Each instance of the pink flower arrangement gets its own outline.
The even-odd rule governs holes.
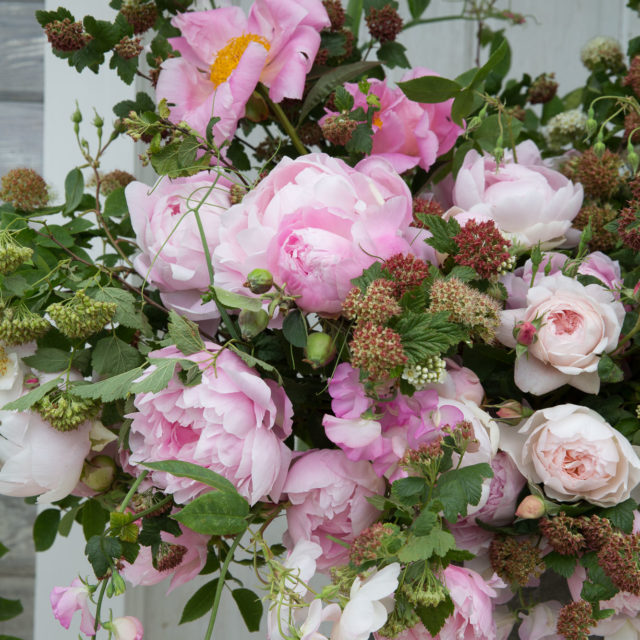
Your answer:
[[[319,30],[329,25],[328,16],[320,0],[255,0],[247,17],[239,7],[230,6],[204,11],[178,14],[171,23],[181,31],[181,36],[168,40],[182,57],[169,59],[163,63],[156,90],[158,99],[166,99],[171,106],[171,120],[175,122],[186,121],[192,128],[204,134],[210,118],[221,118],[213,127],[214,141],[219,144],[233,136],[239,119],[244,115],[245,106],[260,81],[269,88],[269,96],[275,103],[287,98],[301,98],[306,77],[316,56],[320,42]]]
[[[139,393],[134,403],[137,411],[129,416],[132,420],[129,440],[131,451],[130,464],[166,460],[181,460],[191,462],[213,470],[230,480],[244,497],[252,504],[269,496],[277,500],[281,492],[292,453],[282,441],[291,434],[291,405],[284,391],[275,382],[263,380],[236,355],[208,342],[206,351],[191,355],[189,359],[198,363],[202,371],[202,383],[186,388],[175,376],[164,391],[156,393]],[[209,488],[193,480],[176,477],[164,472],[151,471],[153,484],[174,495],[176,502],[185,503]],[[171,345],[149,355],[153,358],[184,358],[183,354]]]

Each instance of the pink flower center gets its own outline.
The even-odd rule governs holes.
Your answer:
[[[547,320],[551,323],[553,330],[556,335],[572,334],[582,326],[582,316],[574,311],[568,310],[552,312],[547,316]]]

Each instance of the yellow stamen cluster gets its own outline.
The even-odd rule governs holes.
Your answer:
[[[221,84],[226,82],[239,63],[245,51],[251,42],[256,42],[260,44],[269,52],[270,44],[267,39],[256,34],[243,34],[245,35],[230,39],[224,47],[219,50],[213,63],[210,68],[210,79],[216,88]]]

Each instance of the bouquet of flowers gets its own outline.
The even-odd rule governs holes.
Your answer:
[[[264,613],[270,640],[464,639],[640,638],[640,514],[638,510],[640,423],[640,181],[636,145],[640,140],[640,37],[627,46],[600,36],[587,44],[580,55],[590,74],[586,84],[560,99],[553,74],[506,80],[511,53],[504,29],[490,29],[487,20],[519,24],[525,18],[496,8],[496,0],[466,1],[459,17],[478,21],[478,51],[487,61],[452,80],[411,64],[396,37],[403,29],[429,24],[428,0],[408,0],[411,21],[404,23],[393,0],[254,0],[247,14],[235,6],[196,8],[191,0],[111,0],[115,20],[78,19],[64,8],[36,13],[55,54],[80,71],[98,72],[106,61],[127,84],[142,75],[150,89],[116,105],[113,133],[98,114],[88,126],[78,109],[71,119],[86,164],[67,173],[63,203],[51,203],[47,184],[31,169],[17,168],[2,178],[0,218],[0,493],[47,505],[33,525],[36,548],[43,551],[79,523],[93,572],[51,592],[52,612],[65,628],[80,610],[82,635],[131,640],[144,637],[140,620],[109,615],[107,601],[132,585],[153,585],[171,576],[170,589],[183,588],[200,573],[214,575],[187,603],[181,623],[210,615],[206,639],[211,639],[224,585],[228,586],[249,631],[257,631]],[[112,141],[123,134],[145,144],[142,159],[159,177],[146,185],[123,171],[101,172],[101,162]],[[254,567],[260,587],[230,582],[230,566],[237,562]],[[284,537],[272,533],[275,520],[287,520]],[[384,69],[407,69],[395,85]]]

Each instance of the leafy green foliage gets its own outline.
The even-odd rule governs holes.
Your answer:
[[[96,372],[102,375],[108,376],[117,375],[128,371],[141,365],[144,360],[138,350],[120,339],[116,335],[101,339],[97,343],[92,354],[92,365]]]
[[[465,517],[468,511],[468,506],[478,504],[482,494],[482,486],[484,479],[493,477],[493,472],[489,464],[481,463],[448,471],[440,476],[433,495],[442,502],[444,516],[450,522],[455,523],[459,515]]]
[[[561,554],[555,551],[551,551],[550,553],[546,554],[544,558],[545,566],[563,577],[568,578],[574,573],[577,561],[575,557],[567,555]]]
[[[14,618],[21,614],[24,610],[20,600],[13,600],[0,597],[0,621],[5,621]]]
[[[170,460],[144,463],[145,466],[154,470],[163,471],[178,477],[184,477],[192,479],[224,492],[231,493],[237,493],[235,486],[227,479],[213,471],[192,463],[184,461]]]
[[[179,315],[173,309],[169,313],[169,320],[168,331],[170,339],[182,353],[186,356],[203,351],[205,347],[204,343],[200,335],[198,325],[192,321]]]
[[[457,82],[440,76],[424,76],[403,82],[399,82],[398,85],[405,95],[411,100],[422,103],[439,103],[455,97],[459,94],[462,88]]]
[[[263,606],[259,597],[251,590],[244,588],[237,588],[232,591],[232,597],[236,603],[249,632],[257,632],[260,628],[260,622],[263,612]]]
[[[631,533],[633,529],[634,517],[634,512],[638,509],[638,505],[634,499],[630,498],[612,507],[605,508],[600,511],[600,515],[610,520],[613,525],[626,533]]]
[[[7,404],[2,407],[2,410],[13,411],[26,411],[42,398],[51,390],[60,384],[62,378],[58,377],[43,384],[24,395],[20,397],[16,400]]]
[[[302,313],[298,310],[294,309],[285,316],[283,323],[283,334],[287,341],[296,347],[303,348],[307,345],[307,326],[306,321]]]
[[[217,578],[208,582],[199,588],[191,597],[187,602],[183,610],[179,623],[182,624],[196,620],[208,613],[211,609],[218,583]]]
[[[60,520],[60,509],[46,509],[38,514],[33,526],[33,538],[36,551],[45,551],[53,545],[57,534]]]
[[[455,608],[450,596],[447,595],[444,600],[437,605],[430,607],[422,606],[416,607],[416,611],[421,621],[429,633],[435,637],[443,626],[447,618],[453,614]]]
[[[89,539],[85,548],[85,553],[94,570],[96,577],[100,578],[106,574],[108,570],[114,563],[114,559],[118,559],[122,553],[122,545],[120,541],[115,538],[99,535],[94,535]]]
[[[608,354],[601,354],[598,364],[598,374],[602,382],[616,383],[620,382],[625,378],[622,370]]]
[[[224,491],[205,493],[188,504],[180,511],[172,516],[177,520],[194,531],[207,535],[228,535],[242,533],[247,527],[247,516],[249,512],[249,503],[238,494]]]
[[[444,557],[448,551],[456,548],[455,539],[451,533],[438,526],[432,528],[429,533],[418,537],[410,537],[406,544],[400,549],[397,555],[401,562],[412,562],[420,560],[427,560],[434,556]]]

